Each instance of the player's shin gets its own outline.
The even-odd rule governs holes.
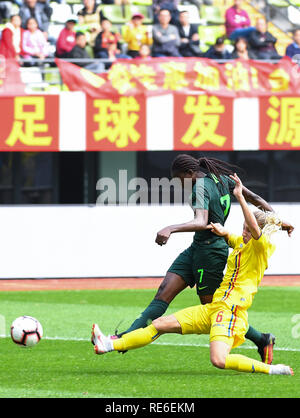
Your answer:
[[[228,354],[226,358],[225,365],[225,369],[229,369],[238,371],[242,372],[253,373],[262,373],[269,374],[271,365],[269,365],[256,360],[254,360],[245,356],[237,354]]]
[[[113,340],[113,344],[114,350],[118,351],[122,351],[129,350],[142,347],[147,345],[151,343],[155,340],[161,335],[152,324],[145,328],[141,328],[123,335],[120,339]]]

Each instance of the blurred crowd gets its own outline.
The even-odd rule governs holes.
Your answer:
[[[66,20],[63,28],[56,38],[49,36],[49,29],[53,9],[48,1],[24,0],[4,1],[0,0],[0,22],[2,26],[0,49],[0,54],[8,58],[12,57],[27,59],[27,65],[31,65],[30,60],[54,57],[73,59],[76,64],[100,71],[119,58],[134,59],[138,58],[149,59],[153,57],[206,57],[214,59],[281,59],[276,49],[277,40],[268,30],[268,24],[263,16],[252,22],[243,7],[243,0],[233,0],[232,6],[227,9],[225,15],[225,34],[216,38],[214,44],[204,51],[201,48],[199,25],[191,22],[188,10],[178,9],[178,0],[152,0],[153,22],[145,24],[145,16],[141,13],[132,14],[131,19],[117,29],[106,16],[104,4],[114,4],[121,8],[130,0],[102,0],[101,5],[94,0],[83,0],[82,6],[76,15],[70,15]],[[286,48],[286,55],[292,57],[300,53],[300,28],[293,32],[293,42]],[[198,9],[201,5],[201,0],[190,0]],[[89,61],[92,57],[103,61],[95,60],[94,64]],[[211,4],[210,0],[205,0],[203,4]],[[14,7],[19,11],[13,14]],[[57,0],[58,4],[63,0]]]

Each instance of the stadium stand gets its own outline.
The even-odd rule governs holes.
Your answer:
[[[292,43],[292,30],[300,26],[300,0],[263,0],[259,2],[255,0],[245,0],[242,6],[249,16],[253,27],[257,19],[266,16],[268,23],[268,31],[277,38],[276,49],[280,56],[284,56],[287,46]],[[213,0],[211,5],[203,4],[199,7],[186,1],[182,0],[178,6],[179,11],[188,10],[190,23],[199,25],[198,29],[200,38],[199,47],[204,54],[215,43],[217,39],[225,35],[225,14],[227,9],[233,5],[233,0]],[[129,22],[133,14],[139,13],[144,16],[143,24],[148,25],[150,33],[153,23],[153,15],[152,0],[133,0],[130,4],[123,5],[109,4],[100,4],[101,13],[112,22],[113,31],[123,34],[125,25]],[[49,4],[53,11],[48,31],[48,39],[51,45],[52,63],[55,52],[55,43],[68,18],[72,15],[77,15],[83,7],[83,0],[68,0],[64,3],[58,3],[52,0]],[[62,86],[59,81],[58,72],[49,59],[46,66],[41,64],[30,72],[28,68],[24,71],[24,76],[28,83],[43,90],[49,90],[53,85],[55,90]],[[75,29],[85,32],[89,30],[88,25],[78,24]],[[18,14],[19,6],[13,4],[13,14]],[[122,52],[126,52],[126,43],[122,42]],[[0,34],[5,26],[4,21],[0,26]],[[226,44],[231,45],[231,41],[226,40]]]

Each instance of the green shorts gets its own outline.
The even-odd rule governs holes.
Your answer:
[[[222,280],[228,256],[228,247],[224,240],[218,240],[214,242],[205,241],[200,245],[192,245],[178,256],[170,267],[168,271],[176,274],[182,277],[185,282],[192,288],[196,285],[197,295],[212,295],[219,286]]]

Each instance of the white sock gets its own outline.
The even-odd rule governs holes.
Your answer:
[[[278,365],[271,365],[270,367],[269,374],[272,375],[290,375],[292,374],[289,366],[284,365],[280,364],[276,364]]]

